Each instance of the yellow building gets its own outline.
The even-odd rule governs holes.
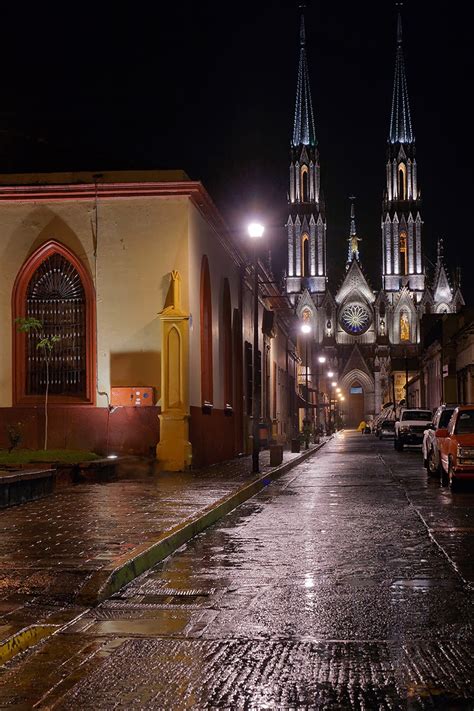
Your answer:
[[[164,468],[175,469],[227,459],[249,449],[251,377],[249,347],[253,340],[251,270],[229,236],[223,220],[203,186],[179,171],[83,174],[0,175],[0,320],[3,328],[0,350],[0,422],[21,428],[25,446],[40,447],[44,428],[42,413],[46,383],[44,364],[36,347],[38,334],[19,333],[16,318],[32,315],[43,324],[44,332],[60,336],[50,363],[50,447],[88,448],[103,453],[157,454]],[[287,343],[289,325],[274,317],[271,334],[260,331],[262,375],[262,421],[272,425],[275,437],[287,439],[291,434],[295,381],[295,360]],[[260,324],[272,287],[261,287]],[[6,445],[5,425],[0,430],[0,445]]]

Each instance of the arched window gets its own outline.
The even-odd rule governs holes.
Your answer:
[[[49,390],[51,403],[93,403],[95,398],[95,300],[93,284],[88,272],[77,258],[61,244],[52,241],[45,244],[30,257],[21,269],[15,283],[13,295],[13,324],[20,317],[33,317],[42,324],[42,336],[58,336],[49,364]],[[46,366],[37,347],[40,337],[39,332],[21,333],[14,325],[13,352],[14,403],[36,402],[43,398],[46,387]]]
[[[307,234],[302,236],[301,251],[301,272],[302,276],[310,276],[309,253],[309,239]]]
[[[406,167],[404,163],[400,163],[398,167],[398,199],[402,200],[406,200]]]
[[[202,403],[204,406],[213,404],[213,368],[212,345],[212,307],[210,277],[208,259],[205,254],[202,259],[201,272],[200,297],[200,315],[201,337],[201,393]]]
[[[309,201],[309,185],[308,181],[309,179],[308,168],[305,164],[301,168],[301,199],[304,203]]]
[[[400,313],[400,341],[410,341],[410,328],[409,315],[405,310]]]
[[[67,248],[55,241],[50,241],[40,247],[22,266],[13,287],[12,314],[14,332],[13,341],[13,399],[16,404],[42,402],[46,388],[46,365],[37,347],[40,337],[39,332],[20,333],[16,327],[16,318],[31,317],[42,323],[42,336],[58,336],[49,364],[49,391],[51,404],[93,403],[95,399],[95,300],[93,283],[82,263]]]
[[[404,230],[400,233],[399,242],[400,259],[401,267],[401,274],[405,275],[408,274],[408,266],[407,243],[407,234]]]
[[[232,319],[231,300],[229,280],[225,277],[224,281],[223,298],[223,361],[224,383],[224,409],[229,410],[233,405],[233,364],[232,341]]]

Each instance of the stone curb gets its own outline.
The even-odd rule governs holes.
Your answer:
[[[152,542],[148,541],[111,564],[92,574],[79,593],[76,601],[87,606],[94,606],[108,598],[141,574],[166,558],[184,544],[244,502],[258,493],[273,481],[317,452],[328,440],[302,453],[297,457],[270,470],[258,479],[243,486],[233,493],[222,498],[206,507],[200,514],[177,525]]]
[[[82,588],[77,598],[77,602],[87,607],[96,605],[109,597],[144,572],[163,560],[199,533],[269,485],[273,481],[317,452],[331,437],[326,441],[302,453],[297,457],[270,470],[258,479],[243,486],[233,493],[209,505],[198,515],[179,524],[154,541],[136,547],[133,552],[120,558],[111,565],[105,567],[93,574]],[[0,640],[0,665],[4,664],[20,653],[48,637],[68,627],[77,616],[76,611],[67,623],[61,625],[45,624],[33,624],[21,629],[5,640]]]
[[[62,625],[46,624],[33,624],[21,629],[6,639],[0,642],[0,666],[18,654],[35,645],[41,640],[59,630]]]

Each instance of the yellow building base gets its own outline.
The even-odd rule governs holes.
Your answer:
[[[156,453],[159,465],[159,469],[163,471],[183,471],[189,468],[192,462],[192,448],[188,438],[189,436],[189,416],[182,413],[167,413],[159,415],[160,425],[160,440],[156,449]]]

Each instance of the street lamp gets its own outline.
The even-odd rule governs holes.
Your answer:
[[[316,375],[316,418],[318,442],[321,429],[321,416],[320,393],[320,369],[322,365],[326,362],[326,356],[320,355],[317,360],[318,360],[318,365]]]
[[[333,416],[331,416],[331,409],[333,400],[335,401],[334,394],[334,390],[337,386],[337,381],[332,381],[331,384],[330,396],[329,405],[329,414],[330,428],[331,430],[334,423],[334,430],[335,428],[336,421],[335,410],[335,403],[334,405]],[[331,375],[335,375],[332,372]]]
[[[261,223],[253,222],[248,225],[248,231],[249,237],[254,241],[254,262],[253,266],[254,270],[254,314],[253,325],[254,333],[253,344],[252,393],[253,435],[252,458],[252,470],[255,474],[259,472],[259,430],[260,408],[260,392],[257,386],[258,356],[258,273],[258,241],[263,235],[264,231],[264,227]]]
[[[309,436],[310,432],[309,423],[308,399],[309,395],[308,376],[308,345],[309,335],[311,332],[311,326],[308,322],[304,322],[301,326],[301,332],[306,336],[305,341],[305,385],[306,389],[305,398],[305,418],[303,428],[305,439],[305,449],[309,449]]]
[[[332,378],[334,376],[334,372],[332,371],[328,371],[327,374],[328,378]]]

